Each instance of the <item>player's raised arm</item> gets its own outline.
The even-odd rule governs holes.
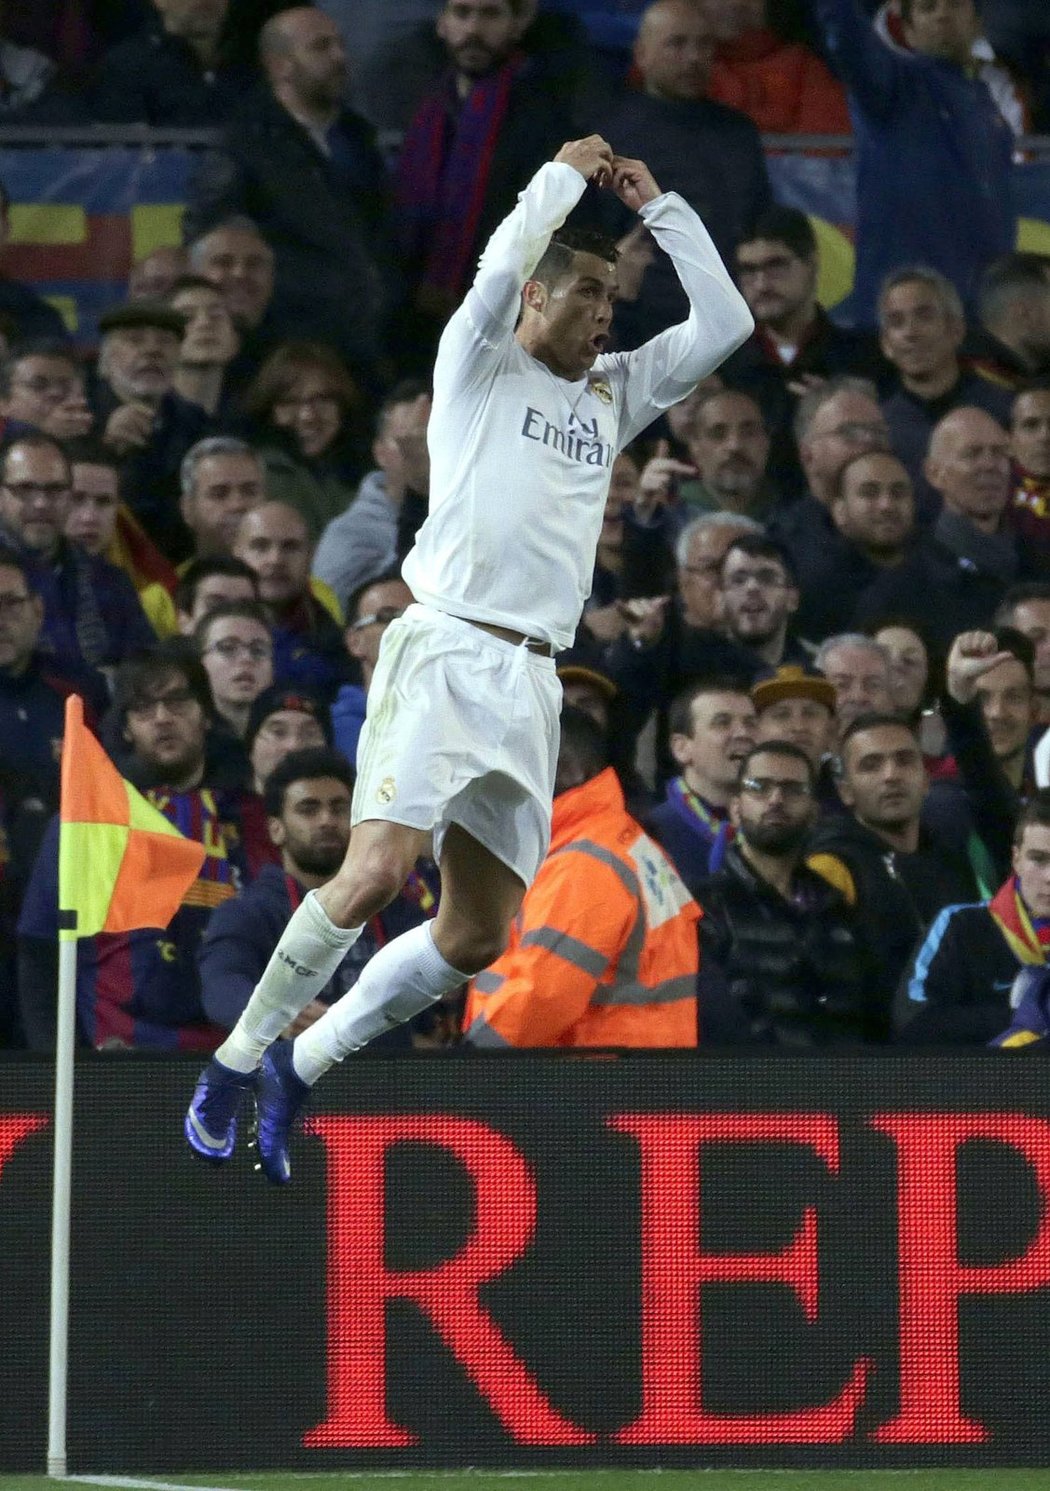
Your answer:
[[[552,161],[543,165],[522,192],[514,209],[495,231],[481,256],[478,271],[463,309],[478,332],[489,341],[512,331],[518,315],[522,287],[540,260],[552,236],[578,202],[589,179],[602,186],[610,180],[613,157],[612,149],[602,137],[594,135],[564,144]]]
[[[626,443],[652,421],[655,412],[681,400],[700,379],[720,365],[751,333],[755,325],[750,310],[733,281],[699,215],[675,192],[662,192],[644,162],[614,156],[609,185],[623,203],[638,213],[658,244],[671,258],[690,305],[688,320],[661,333],[636,352],[625,355],[631,371],[620,441]]]

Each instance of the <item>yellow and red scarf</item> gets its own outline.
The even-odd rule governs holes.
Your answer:
[[[1047,963],[1047,949],[1050,945],[1050,922],[1034,927],[1019,892],[1016,876],[1010,876],[989,903],[990,913],[1014,954],[1023,965],[1041,965]]]

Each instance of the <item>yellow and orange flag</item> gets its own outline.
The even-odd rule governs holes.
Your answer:
[[[168,925],[205,861],[205,846],[186,838],[118,772],[84,722],[82,700],[75,695],[67,699],[61,769],[59,880],[60,925],[63,940]]]

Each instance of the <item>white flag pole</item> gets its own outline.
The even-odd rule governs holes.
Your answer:
[[[67,933],[59,939],[59,959],[55,1090],[53,1135],[54,1149],[51,1266],[51,1303],[49,1369],[49,1414],[47,1473],[51,1478],[64,1478],[67,1473],[67,1407],[72,1149],[77,941]],[[69,913],[63,913],[61,919],[68,922]]]

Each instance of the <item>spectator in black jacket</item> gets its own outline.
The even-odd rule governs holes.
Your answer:
[[[888,1038],[891,991],[884,990],[854,915],[838,891],[804,863],[805,848],[816,814],[814,769],[805,751],[789,743],[770,741],[755,747],[744,759],[740,785],[729,806],[736,837],[727,852],[724,867],[703,886],[702,957],[698,982],[701,1043],[805,1049],[858,1049]]]
[[[266,865],[249,887],[218,908],[210,921],[199,954],[202,1001],[208,1018],[227,1030],[236,1023],[271,956],[290,915],[306,892],[324,884],[339,870],[349,841],[353,771],[339,751],[317,747],[287,754],[266,782],[265,801],[270,835],[280,852],[281,865]],[[356,982],[366,962],[383,942],[425,919],[437,906],[431,887],[415,872],[401,895],[364,934],[321,993],[303,1009],[284,1033],[290,1039],[313,1023]],[[379,1044],[408,1049],[412,1044],[412,1024],[406,1024],[379,1038]]]
[[[935,921],[909,967],[900,988],[895,1016],[900,1041],[906,1044],[983,1045],[993,1041],[1010,1024],[1015,979],[1026,970],[1045,965],[1050,938],[1050,792],[1044,789],[1033,795],[1020,814],[1014,839],[1011,874],[990,902],[945,908]]]
[[[845,732],[838,755],[838,792],[849,813],[827,817],[815,829],[807,862],[841,888],[854,907],[878,961],[879,974],[888,996],[893,992],[917,942],[944,906],[977,899],[978,889],[962,843],[948,842],[925,825],[921,814],[929,787],[918,737],[912,725],[894,714],[870,714],[858,716]]]
[[[138,123],[186,128],[201,128],[222,123],[253,80],[252,70],[230,59],[226,32],[230,0],[197,0],[191,5],[182,0],[153,0],[154,16],[140,32],[107,51],[96,81],[92,110],[95,119],[111,123]]]
[[[297,6],[274,15],[260,33],[260,57],[268,82],[237,111],[226,128],[222,150],[206,158],[193,182],[185,226],[189,241],[233,215],[248,214],[275,252],[275,287],[270,319],[275,336],[330,342],[358,376],[374,380],[394,281],[387,245],[384,172],[370,125],[343,105],[348,79],[346,52],[335,23],[316,6]]]

